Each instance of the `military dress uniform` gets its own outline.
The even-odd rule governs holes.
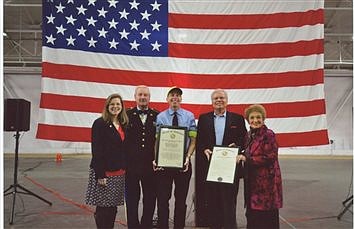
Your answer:
[[[128,228],[152,228],[152,220],[155,209],[156,201],[156,182],[154,172],[152,166],[152,162],[154,159],[154,149],[156,129],[156,118],[158,111],[150,108],[143,111],[136,107],[126,110],[129,118],[129,127],[127,130],[127,142],[129,151],[127,153],[126,189],[126,200],[127,206]],[[140,224],[139,222],[138,211],[140,196],[140,183],[143,196],[143,210]]]

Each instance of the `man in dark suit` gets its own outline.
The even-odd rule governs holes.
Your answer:
[[[156,110],[149,108],[150,94],[149,88],[145,86],[137,86],[134,95],[137,106],[127,111],[129,119],[129,127],[127,133],[127,142],[128,146],[127,159],[126,186],[126,200],[127,208],[128,228],[152,228],[152,221],[155,209],[156,201],[156,184],[155,175],[152,166],[152,162],[154,159],[154,149],[156,129],[156,117],[158,113]],[[142,197],[143,207],[141,220],[140,222],[138,214],[140,195],[140,188],[142,189],[143,199]]]
[[[241,166],[237,166],[236,176],[233,184],[206,181],[207,172],[212,152],[214,146],[238,147],[243,148],[245,136],[247,131],[245,125],[245,121],[243,116],[226,110],[228,99],[226,91],[217,88],[211,95],[212,104],[214,111],[200,115],[198,122],[196,164],[196,191],[197,207],[196,211],[197,217],[197,226],[208,226],[212,228],[236,228],[236,207],[240,170]]]

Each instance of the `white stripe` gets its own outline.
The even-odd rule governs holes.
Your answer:
[[[297,56],[286,58],[276,58],[236,60],[209,60],[178,58],[154,57],[140,57],[124,55],[114,55],[73,50],[55,49],[43,46],[42,51],[42,57],[44,62],[102,68],[149,72],[171,72],[197,74],[241,74],[276,73],[292,71],[302,71],[320,69],[324,67],[323,54],[304,56]]]
[[[324,99],[324,88],[323,84],[319,84],[312,86],[286,87],[281,88],[259,89],[231,89],[227,90],[229,100],[229,104],[241,104],[264,103],[291,102]],[[79,81],[63,80],[42,77],[42,92],[63,95],[68,95],[99,98],[105,98],[112,93],[119,93],[123,96],[123,100],[128,100],[133,98],[134,91],[136,86],[118,85],[102,83],[96,83]],[[190,104],[211,104],[210,96],[213,90],[205,89],[183,89],[183,103]],[[166,102],[166,93],[170,87],[150,87],[151,97],[151,102]]]
[[[316,116],[305,117],[285,118],[280,118],[266,119],[265,124],[276,133],[284,133],[305,132],[310,131],[321,130],[326,129],[326,119],[325,115],[320,115]],[[64,111],[48,109],[40,109],[41,117],[40,115],[39,123],[43,123],[51,125],[58,125],[80,127],[86,127],[90,128],[93,122],[96,118],[100,117],[100,113],[78,112],[68,111]],[[43,119],[43,114],[47,118]]]
[[[323,39],[324,35],[323,28],[323,24],[317,24],[317,25],[297,27],[262,29],[226,30],[209,30],[187,29],[181,29],[169,28],[169,42],[174,43],[201,44],[226,44],[230,45],[241,44],[251,44],[288,42],[307,41],[317,39]]]
[[[99,113],[82,112],[72,111],[56,110],[39,108],[39,116],[38,123],[48,124],[49,125],[53,125],[79,127],[91,128],[92,125],[94,120],[101,116],[101,114]]]
[[[326,116],[324,113],[324,115],[310,116],[306,117],[288,118],[270,118],[265,120],[266,125],[276,133],[290,133],[303,132],[319,130],[323,130],[327,129],[327,125]]]
[[[324,8],[324,1],[322,0],[313,1],[303,0],[259,0],[254,1],[234,0],[193,0],[169,0],[169,12],[172,13],[197,14],[217,14],[221,15],[234,14],[266,14],[284,12],[304,12],[309,10],[313,10],[321,8]]]

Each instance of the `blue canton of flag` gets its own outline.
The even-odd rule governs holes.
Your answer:
[[[115,0],[90,0],[86,1],[72,0],[43,0],[43,46],[76,50],[115,54],[121,54],[137,56],[167,56],[168,52],[168,4],[166,0],[146,0],[142,1],[130,0],[132,1],[124,0],[119,1]]]

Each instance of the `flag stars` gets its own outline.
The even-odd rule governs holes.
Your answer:
[[[87,0],[89,1],[88,6],[91,5],[95,6],[95,4],[96,0]]]
[[[136,21],[135,19],[132,23],[128,23],[131,25],[131,30],[135,30],[134,29],[138,31],[138,27],[140,24],[136,22]]]
[[[139,7],[140,3],[137,3],[136,0],[132,1],[134,2],[130,2],[128,3],[132,6],[131,7],[130,9],[134,9],[138,10],[138,5]]]
[[[97,41],[93,39],[93,37],[90,38],[92,39],[86,41],[90,44],[89,45],[88,47],[97,47],[94,45],[98,42]]]
[[[158,4],[156,0],[155,1],[153,4],[149,4],[152,6],[152,11],[156,10],[159,11],[160,11],[159,6],[160,8],[161,4]]]
[[[88,27],[90,25],[95,26],[95,23],[98,21],[94,19],[93,19],[92,15],[91,17],[86,19],[88,22]]]
[[[112,28],[116,29],[116,24],[117,26],[118,22],[115,22],[114,18],[110,21],[108,21],[109,25],[110,25],[109,28],[110,28],[114,27]]]
[[[101,0],[86,0],[82,1],[78,0],[66,0],[54,1],[50,5],[50,11],[46,13],[43,22],[49,28],[44,31],[44,44],[51,47],[74,49],[80,49],[84,46],[91,51],[128,54],[139,55],[156,55],[165,54],[166,44],[166,39],[162,40],[158,38],[160,32],[167,33],[167,26],[160,16],[160,12],[163,8],[163,1],[159,0],[142,1],[140,0]],[[43,0],[47,2],[52,0]]]
[[[52,17],[52,13],[50,16],[46,16],[46,17],[48,20],[47,24],[51,24],[50,23],[54,24],[54,20],[55,18],[53,15]]]
[[[151,24],[152,28],[152,32],[153,31],[155,30],[160,31],[159,26],[160,28],[161,24],[158,24],[156,20],[154,24]]]
[[[82,25],[80,29],[77,29],[78,33],[78,37],[79,36],[81,35],[85,37],[85,33],[87,30],[83,28],[83,27]]]
[[[144,13],[140,13],[142,16],[142,20],[147,19],[145,20],[149,21],[149,17],[152,15],[148,13],[146,9]]]
[[[140,33],[142,37],[141,39],[143,39],[141,40],[145,39],[149,40],[149,35],[151,35],[151,33],[148,33],[145,28],[144,32]]]
[[[109,11],[105,11],[104,7],[102,7],[101,10],[97,10],[99,14],[98,17],[102,16],[104,19],[106,17],[106,13]]]
[[[109,8],[112,7],[116,8],[116,3],[117,5],[118,1],[112,0],[108,0],[109,6]]]
[[[55,6],[57,9],[57,13],[65,13],[62,11],[66,8],[60,4],[62,3],[59,3],[59,6]]]
[[[118,33],[121,35],[121,39],[125,38],[126,39],[128,40],[128,35],[131,33],[126,32],[124,28],[123,31]]]
[[[82,14],[85,15],[85,11],[88,10],[82,6],[84,5],[79,6],[81,7],[76,7],[76,8],[78,11],[78,15]]]
[[[71,14],[70,17],[65,17],[67,20],[67,24],[71,24],[74,25],[74,24],[77,19],[73,18],[73,17]]]
[[[99,36],[99,37],[103,37],[106,38],[107,31],[105,30],[104,30],[103,26],[101,30],[98,30]]]
[[[131,49],[129,50],[133,50],[134,49],[138,51],[138,47],[141,45],[135,41],[137,40],[135,40],[131,43],[128,43],[131,45]]]
[[[60,27],[56,27],[57,31],[57,34],[61,33],[63,36],[64,34],[67,29],[63,27],[63,25],[58,26]]]
[[[119,13],[121,15],[120,18],[121,20],[123,18],[128,19],[127,16],[131,13],[126,12],[126,11],[124,8],[122,12],[121,10]]]
[[[54,45],[54,43],[56,39],[57,38],[54,38],[52,34],[50,36],[46,36],[47,42],[48,43],[50,43]]]
[[[120,43],[118,41],[117,43],[113,37],[112,41],[107,42],[110,44],[110,48],[113,49],[111,48],[117,49],[117,45]]]
[[[151,43],[152,47],[152,51],[156,50],[159,51],[161,50],[159,48],[163,45],[159,44],[156,40],[155,43]]]
[[[152,49],[153,52],[155,50],[160,51],[160,47],[163,45],[159,44],[156,40],[155,43],[151,43]]]
[[[70,37],[65,39],[67,40],[67,46],[71,45],[74,46],[75,46],[74,41],[77,39],[74,39],[70,34]]]

